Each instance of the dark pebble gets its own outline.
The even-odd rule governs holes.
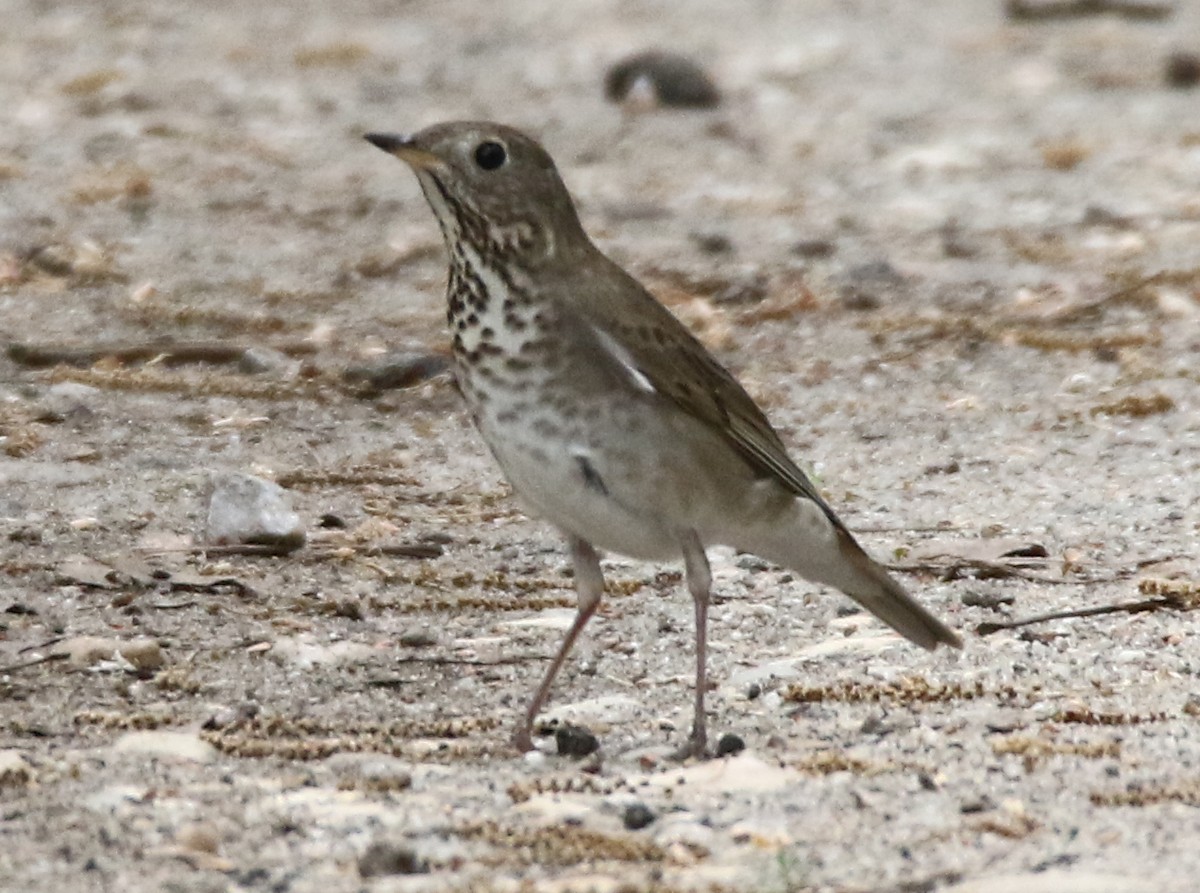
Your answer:
[[[1168,56],[1165,67],[1165,80],[1168,86],[1178,89],[1187,89],[1195,87],[1200,83],[1200,54],[1180,51],[1172,53]]]
[[[742,277],[738,277],[731,280],[712,294],[712,301],[719,304],[741,304],[756,303],[766,298],[768,294],[769,281],[765,274],[755,273]]]
[[[320,528],[331,529],[345,529],[347,525],[344,519],[337,515],[332,513],[325,513],[320,516],[317,523]]]
[[[415,648],[430,647],[437,644],[437,638],[432,634],[426,631],[421,630],[404,633],[400,636],[399,643],[405,647]]]
[[[450,357],[440,354],[418,354],[401,351],[388,353],[373,362],[347,368],[342,375],[347,382],[364,385],[368,392],[412,387],[438,375],[450,368]]]
[[[630,56],[612,65],[605,76],[605,94],[610,101],[619,102],[624,100],[636,82],[642,79],[648,80],[659,103],[663,106],[705,108],[716,106],[720,101],[720,93],[704,69],[688,57],[673,53],[652,50]]]
[[[702,253],[709,254],[728,254],[733,252],[734,247],[730,238],[724,234],[708,232],[693,232],[689,234],[689,238]]]
[[[821,239],[806,239],[795,242],[790,249],[792,254],[807,259],[817,259],[831,257],[836,252],[836,246],[832,241]]]
[[[842,304],[846,309],[858,311],[874,310],[883,303],[882,294],[897,290],[904,285],[903,277],[886,261],[877,261],[853,267],[847,274],[841,289]]]
[[[727,733],[720,738],[717,744],[716,751],[716,757],[732,756],[742,752],[746,746],[744,740],[738,735],[731,733]]]
[[[762,692],[761,684],[757,683],[753,683],[748,687],[747,694],[747,700],[754,700],[761,696]]]
[[[555,739],[558,755],[580,758],[587,756],[599,749],[599,739],[586,727],[568,723],[563,723],[555,729]]]
[[[626,807],[623,814],[624,827],[628,830],[635,831],[646,827],[655,821],[658,816],[648,807],[641,803],[634,803]]]
[[[984,794],[977,798],[969,800],[963,801],[960,806],[960,812],[963,814],[976,814],[992,810],[996,808],[996,804],[989,795]]]
[[[363,878],[383,876],[427,873],[428,866],[418,858],[414,849],[406,843],[396,841],[378,840],[371,843],[358,861],[358,871]]]
[[[989,593],[968,591],[960,598],[964,606],[985,608],[995,610],[1003,606],[1014,604],[1015,596],[1010,593]]]
[[[15,602],[4,609],[5,613],[13,615],[21,615],[32,616],[37,615],[38,611],[20,602]]]

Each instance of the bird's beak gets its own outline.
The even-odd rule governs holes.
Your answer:
[[[399,158],[414,168],[418,169],[429,168],[442,163],[440,158],[435,154],[418,146],[412,138],[395,134],[377,133],[367,133],[365,139],[380,149]]]

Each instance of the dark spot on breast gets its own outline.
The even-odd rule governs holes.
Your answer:
[[[505,361],[505,366],[509,371],[518,373],[527,371],[534,365],[529,361],[516,356],[508,356]]]
[[[576,456],[575,458],[583,478],[584,486],[604,496],[608,496],[608,490],[602,478],[586,456]]]

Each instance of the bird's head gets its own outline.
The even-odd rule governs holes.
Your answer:
[[[485,122],[452,122],[435,125],[410,136],[382,133],[366,134],[367,141],[406,162],[415,172],[425,194],[438,219],[449,249],[453,253],[458,242],[465,242],[483,257],[498,251],[513,254],[527,261],[545,260],[561,254],[583,235],[573,203],[548,153],[535,140],[508,126]]]

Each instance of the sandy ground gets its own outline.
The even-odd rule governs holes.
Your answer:
[[[1101,16],[1036,23],[1006,21],[998,2],[811,3],[443,2],[53,4],[12,0],[0,37],[0,328],[7,342],[74,347],[204,341],[205,361],[180,364],[140,357],[36,369],[25,354],[0,359],[0,889],[73,891],[632,890],[1188,890],[1200,869],[1200,624],[1179,606],[1200,580],[1200,92],[1164,85],[1166,55],[1200,47],[1200,5],[1185,2],[1160,22]],[[498,118],[537,132],[556,157],[595,239],[675,308],[747,383],[853,529],[969,641],[962,654],[918,654],[841,599],[743,555],[714,554],[711,728],[746,740],[740,757],[679,767],[663,758],[688,730],[692,611],[675,568],[610,560],[612,595],[561,679],[553,702],[601,736],[598,757],[515,756],[506,738],[572,613],[570,578],[553,530],[522,515],[470,427],[447,376],[369,395],[342,375],[388,350],[440,351],[444,262],[435,225],[410,175],[360,137],[460,117]],[[309,526],[309,545],[287,558],[200,552],[209,475],[231,469],[278,479]],[[706,66],[725,92],[719,109],[628,114],[603,99],[605,67],[647,45],[686,51]],[[1055,621],[979,637],[981,622],[1158,598],[1158,609]],[[287,357],[252,375],[211,347],[274,347]],[[644,829],[625,827],[633,804],[655,816]]]

